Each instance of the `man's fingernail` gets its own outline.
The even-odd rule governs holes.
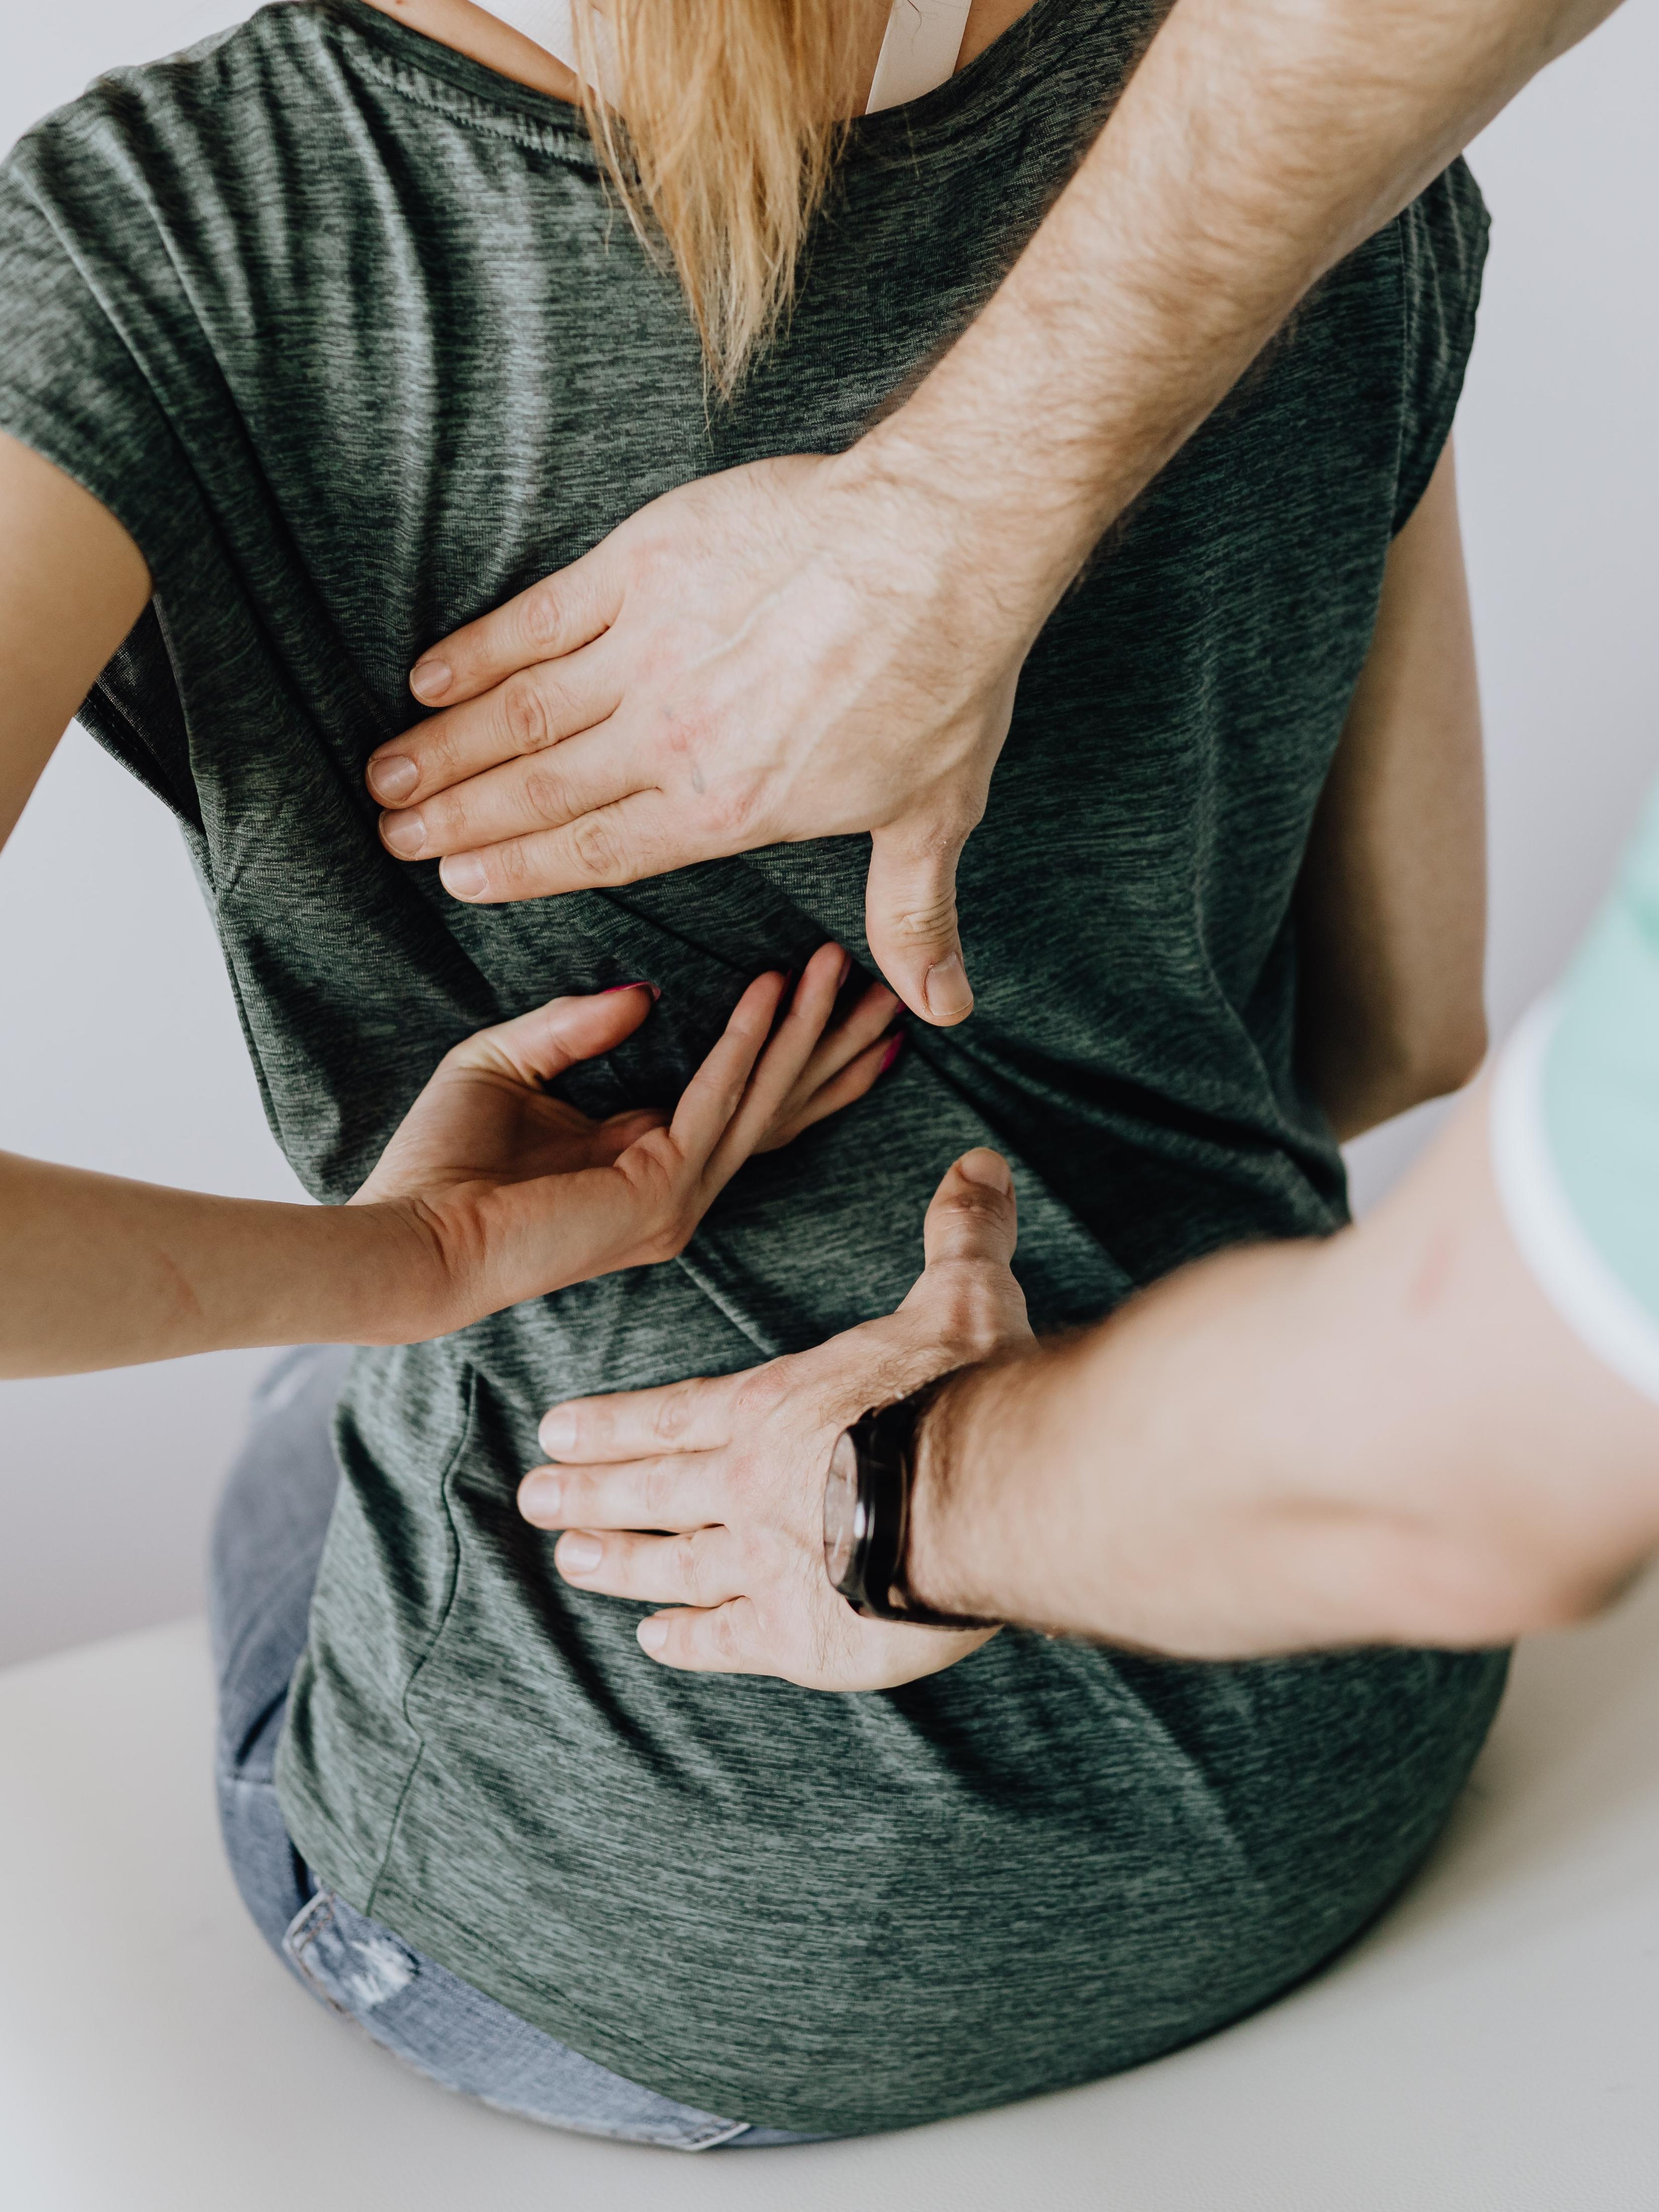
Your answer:
[[[962,1019],[972,1010],[974,1000],[960,954],[954,952],[927,971],[923,992],[928,1012],[934,1020],[948,1022]]]
[[[850,955],[843,951],[838,978],[837,991],[844,988],[852,972],[853,962]]]
[[[598,1540],[585,1534],[567,1534],[560,1540],[556,1549],[555,1557],[562,1572],[589,1573],[599,1565],[603,1557],[603,1547]]]
[[[646,978],[608,987],[598,995],[610,995],[626,991],[645,989],[650,992],[654,1001],[659,1000],[662,995],[661,988]]]
[[[556,1458],[560,1453],[572,1449],[576,1442],[577,1425],[574,1413],[563,1407],[556,1407],[544,1415],[538,1429],[541,1449]]]
[[[1000,1154],[988,1148],[978,1148],[958,1162],[959,1169],[966,1179],[982,1187],[995,1189],[1006,1196],[1013,1191],[1013,1179],[1007,1164]]]
[[[410,678],[410,689],[417,698],[429,703],[442,697],[453,683],[453,670],[441,659],[427,659],[416,664]]]
[[[537,1474],[526,1478],[520,1487],[519,1502],[521,1514],[548,1525],[556,1525],[562,1496],[562,1484],[555,1475]]]
[[[397,856],[411,859],[418,856],[425,845],[426,835],[422,811],[417,809],[385,815],[381,819],[380,833],[383,842]]]
[[[889,1042],[878,1068],[878,1076],[884,1074],[891,1066],[899,1056],[904,1044],[904,1036],[901,1034],[894,1036]]]
[[[659,1617],[653,1616],[641,1622],[636,1632],[638,1640],[643,1649],[652,1655],[659,1652],[666,1644],[669,1632],[666,1624]]]
[[[440,878],[446,890],[459,898],[477,897],[487,889],[488,876],[483,861],[474,854],[464,854],[446,858],[441,864]]]
[[[367,780],[372,793],[384,805],[396,805],[409,797],[418,781],[419,773],[416,762],[405,755],[392,754],[376,757],[369,762],[367,771]]]

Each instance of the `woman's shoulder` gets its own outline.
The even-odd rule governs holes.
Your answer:
[[[291,123],[307,91],[326,82],[328,52],[337,20],[333,9],[298,0],[281,0],[173,55],[100,73],[76,99],[42,118],[21,136],[5,160],[5,172],[25,176],[34,191],[51,201],[59,183],[96,175],[104,187],[123,184],[125,197],[151,198],[182,160],[199,176],[204,155],[216,167],[246,155],[286,114]]]

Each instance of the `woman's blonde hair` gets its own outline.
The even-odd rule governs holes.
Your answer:
[[[573,10],[583,73],[583,108],[614,188],[642,241],[673,264],[690,307],[714,386],[727,394],[790,308],[805,234],[825,194],[843,138],[873,0],[597,0]],[[605,40],[620,114],[592,93],[600,40]]]

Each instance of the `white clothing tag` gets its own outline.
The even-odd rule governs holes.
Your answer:
[[[945,83],[954,74],[972,0],[894,0],[866,111],[872,113],[914,100]],[[489,0],[489,13],[545,50],[580,76],[572,14],[574,0]],[[598,93],[614,106],[620,90],[612,38],[602,16],[594,21]]]
[[[873,113],[917,99],[947,82],[955,72],[972,0],[893,0],[891,9],[866,112]]]

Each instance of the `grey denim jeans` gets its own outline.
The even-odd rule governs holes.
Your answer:
[[[775,2145],[817,2140],[705,2113],[621,2077],[556,2041],[320,1886],[292,1847],[277,1803],[272,1770],[291,1677],[306,1641],[311,1599],[338,1484],[330,1422],[349,1353],[307,1346],[283,1355],[256,1393],[249,1437],[230,1474],[213,1530],[210,1563],[210,1612],[218,1702],[216,1778],[222,1827],[234,1877],[258,1929],[314,1996],[445,2087],[560,2129],[685,2150]]]

